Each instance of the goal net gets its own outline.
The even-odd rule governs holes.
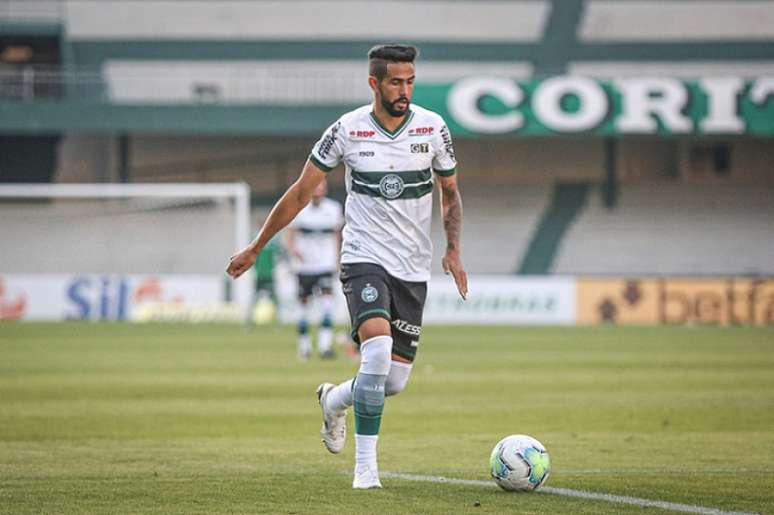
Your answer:
[[[233,283],[224,272],[230,256],[248,243],[250,236],[249,189],[243,184],[15,184],[0,186],[0,318],[35,319],[141,320],[170,318],[189,319],[246,319],[250,309],[254,285],[252,271]]]

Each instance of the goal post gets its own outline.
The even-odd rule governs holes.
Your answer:
[[[222,303],[234,302],[244,319],[248,321],[253,301],[254,275],[253,269],[232,283],[225,272],[229,256],[250,242],[250,190],[246,183],[211,183],[203,184],[181,183],[106,183],[102,184],[0,184],[0,239],[3,249],[0,253],[0,278],[23,277],[82,276],[89,273],[101,277],[132,276],[173,277],[186,293],[170,297],[196,302],[197,293],[192,281],[185,287],[186,278],[205,278],[218,285]]]

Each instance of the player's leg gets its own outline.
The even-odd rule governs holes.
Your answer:
[[[392,340],[389,320],[378,317],[369,319],[359,326],[358,335],[361,342],[361,364],[354,382],[352,391],[355,423],[355,466],[353,488],[380,488],[377,460],[377,446],[385,398],[385,385],[391,365]]]
[[[320,291],[319,299],[322,317],[318,335],[317,349],[323,359],[331,359],[336,356],[332,348],[333,333],[332,312],[333,305],[332,286],[332,273],[327,273],[320,276],[318,284]]]
[[[380,318],[371,320],[360,326],[358,336],[363,343],[361,347],[362,361],[353,389],[356,429],[356,463],[353,488],[377,488],[382,486],[379,481],[376,449],[385,396],[397,394],[404,389],[409,378],[419,341],[426,290],[426,283],[408,283],[388,277],[391,304],[390,308],[391,314],[390,321]],[[380,346],[370,350],[371,342]],[[371,360],[377,364],[372,371]]]
[[[408,381],[419,344],[422,327],[422,318],[427,289],[426,282],[409,282],[390,277],[391,304],[390,309],[392,316],[391,328],[393,341],[392,356],[392,363],[385,388],[385,392],[387,396],[395,395],[404,390]]]
[[[402,282],[390,277],[390,281],[396,283],[391,285],[391,304],[389,308],[392,315],[391,334],[393,339],[392,362],[385,386],[385,392],[386,396],[396,395],[404,389],[408,381],[416,354],[422,329],[422,318],[427,289],[425,283]],[[336,412],[342,412],[349,408],[353,403],[352,390],[352,379],[332,388],[327,397],[327,405],[330,410]]]
[[[312,352],[311,338],[309,331],[309,299],[312,294],[313,280],[309,276],[302,274],[298,274],[298,291],[299,313],[297,325],[297,351],[298,359],[302,361],[308,360]]]
[[[392,339],[389,319],[390,293],[386,282],[387,276],[382,268],[372,264],[343,265],[341,275],[353,328],[353,338],[361,347],[361,365],[356,378],[336,386],[325,384],[320,386],[322,393],[320,399],[323,410],[324,423],[321,432],[326,447],[332,452],[338,452],[343,445],[343,434],[335,430],[344,426],[344,413],[347,406],[355,404],[356,445],[356,475],[353,488],[372,488],[380,486],[376,462],[376,446],[384,401],[384,386],[390,368]],[[336,414],[340,415],[338,421],[333,418]]]

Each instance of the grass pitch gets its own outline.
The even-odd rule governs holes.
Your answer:
[[[543,494],[510,494],[493,487],[415,482],[393,477],[383,479],[383,491],[354,491],[350,489],[354,449],[351,434],[342,455],[328,455],[318,439],[320,416],[314,392],[320,381],[340,381],[355,374],[357,365],[344,356],[333,362],[296,363],[292,327],[245,328],[232,326],[69,324],[0,324],[0,514],[137,514],[300,513],[340,515],[370,513],[574,513],[667,513],[663,510]],[[486,481],[489,451],[501,437],[514,433],[532,434],[547,446],[554,464],[548,486],[660,500],[732,511],[774,513],[774,331],[761,329],[485,328],[427,327],[407,391],[387,401],[380,440],[380,468],[384,471]]]

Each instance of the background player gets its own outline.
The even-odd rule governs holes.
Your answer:
[[[321,321],[317,336],[317,350],[321,357],[327,359],[335,357],[332,347],[332,281],[338,265],[341,242],[341,230],[343,223],[343,213],[341,203],[327,197],[327,181],[322,181],[313,192],[311,201],[296,217],[287,230],[286,245],[293,261],[293,266],[298,278],[298,297],[300,310],[298,324],[298,355],[300,360],[306,360],[310,357],[312,350],[311,336],[309,330],[310,301],[314,295],[318,295],[321,314]]]

